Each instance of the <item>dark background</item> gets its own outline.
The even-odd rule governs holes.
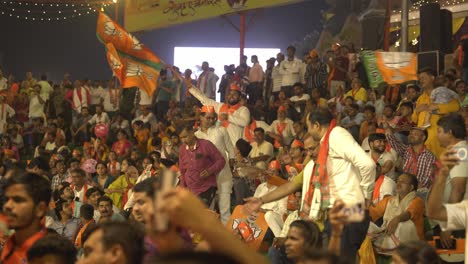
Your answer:
[[[50,80],[60,80],[65,72],[71,73],[73,78],[108,79],[111,74],[107,64],[103,46],[97,41],[95,31],[97,14],[87,16],[59,22],[37,23],[28,22],[0,15],[0,31],[2,37],[0,41],[0,63],[6,72],[11,72],[19,79],[23,79],[26,71],[32,71],[37,79],[41,73],[47,73]],[[285,49],[292,42],[302,40],[307,33],[322,29],[322,18],[321,14],[327,7],[324,0],[311,0],[300,3],[265,9],[256,12],[252,11],[255,15],[246,35],[246,47],[280,48]],[[167,63],[173,63],[173,51],[175,46],[212,47],[239,47],[239,33],[225,20],[221,18],[212,19],[145,32],[140,32],[136,34],[140,41],[148,46]],[[231,15],[230,19],[237,24],[239,20],[238,15]],[[107,13],[112,17],[115,15],[112,7]],[[248,15],[247,22],[252,15]],[[122,7],[119,13],[123,13]]]

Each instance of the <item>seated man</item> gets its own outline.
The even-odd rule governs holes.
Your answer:
[[[73,217],[73,209],[70,201],[60,200],[56,205],[55,211],[58,221],[54,221],[48,228],[55,230],[58,234],[66,238],[71,241],[73,240],[79,229],[80,221],[79,219]]]
[[[252,149],[249,154],[249,156],[253,162],[256,162],[256,167],[263,169],[267,169],[267,161],[274,156],[273,151],[274,153],[273,145],[269,142],[265,140],[265,133],[264,129],[260,128],[256,128],[254,131],[254,136],[255,142],[251,143]]]
[[[416,191],[418,186],[418,181],[415,175],[407,174],[403,174],[398,177],[396,188],[396,196],[390,196],[386,197],[381,201],[375,205],[370,206],[369,210],[372,221],[369,227],[369,232],[374,238],[374,247],[379,251],[383,252],[395,249],[399,242],[405,242],[415,240],[424,240],[423,227],[423,220],[424,204],[423,200],[416,195]],[[379,227],[374,223],[383,216],[383,224]]]
[[[112,200],[108,197],[106,196],[102,196],[102,197],[98,199],[98,208],[100,215],[100,217],[98,221],[99,224],[111,221],[121,221],[121,222],[125,221],[125,218],[119,213],[114,213],[113,208],[113,204]]]
[[[266,203],[262,205],[260,211],[265,212],[265,220],[273,233],[275,237],[279,236],[284,223],[283,219],[283,215],[287,212],[287,203],[288,197],[285,197],[277,201]],[[278,187],[273,184],[267,180],[267,181],[258,185],[254,194],[254,197],[260,197],[276,189]],[[272,175],[269,177],[278,177],[280,176]],[[272,161],[273,163],[277,161]]]
[[[355,104],[351,104],[348,108],[346,106],[347,116],[342,119],[340,125],[348,130],[356,141],[359,142],[359,135],[361,124],[364,120],[365,119],[364,114],[360,113],[359,110],[359,105],[354,103]]]

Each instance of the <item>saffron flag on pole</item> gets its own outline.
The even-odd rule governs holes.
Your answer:
[[[370,86],[373,88],[377,88],[380,83],[385,82],[391,85],[396,84],[400,84],[408,81],[417,80],[417,56],[415,53],[405,52],[391,52],[369,51],[362,51],[360,54],[366,70]]]
[[[163,64],[161,60],[135,37],[128,32],[102,12],[100,12],[98,18],[96,31],[98,39],[106,46],[108,62],[113,72],[119,80],[123,88],[137,87],[146,91],[148,95],[152,95],[156,87],[159,75],[159,71],[163,68]]]

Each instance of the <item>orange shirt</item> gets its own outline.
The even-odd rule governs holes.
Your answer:
[[[27,263],[27,252],[32,245],[38,240],[46,235],[47,233],[45,229],[43,229],[30,237],[21,245],[15,245],[15,235],[11,236],[6,243],[1,254],[0,263],[7,264],[18,264]]]
[[[424,228],[423,219],[424,203],[422,199],[418,197],[412,200],[406,211],[411,214],[411,219],[415,225],[417,233],[420,239],[424,241]],[[369,206],[369,211],[372,221],[375,221],[380,218],[384,216],[387,205],[390,199],[391,199],[395,196],[388,196],[379,202],[374,206]]]

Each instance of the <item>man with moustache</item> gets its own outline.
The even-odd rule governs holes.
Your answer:
[[[100,215],[99,221],[98,223],[100,224],[105,222],[114,221],[118,221],[122,222],[126,220],[125,219],[122,215],[118,213],[114,213],[112,200],[108,197],[106,196],[102,196],[102,197],[98,199],[98,208]]]
[[[220,122],[223,127],[225,127],[230,137],[232,145],[234,146],[238,139],[242,138],[244,134],[244,130],[246,126],[250,123],[250,113],[248,108],[240,104],[241,89],[237,83],[231,83],[230,91],[227,97],[227,103],[219,103],[203,94],[199,89],[192,87],[188,91],[204,105],[209,105],[213,106]]]
[[[27,251],[35,242],[47,234],[41,222],[42,218],[46,215],[51,196],[51,186],[50,181],[43,177],[33,173],[20,172],[12,177],[8,178],[3,188],[3,192],[5,197],[5,202],[3,206],[3,212],[5,215],[9,229],[13,229],[15,233],[9,237],[1,253],[0,259],[0,263],[7,264],[27,263]]]

